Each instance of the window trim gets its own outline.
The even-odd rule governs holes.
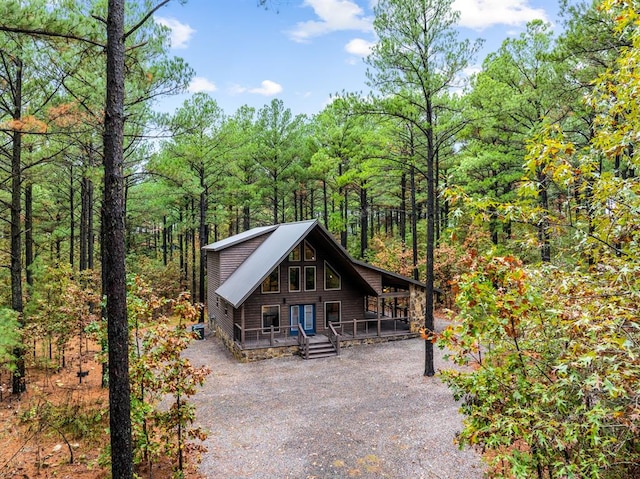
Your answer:
[[[302,290],[302,286],[301,267],[299,266],[289,266],[288,271],[288,288],[289,292],[301,292]],[[291,289],[291,271],[295,269],[299,270],[298,271],[298,289]]]
[[[304,266],[304,291],[306,292],[310,292],[317,291],[317,270],[315,265],[311,266],[311,265],[307,266]],[[307,270],[313,269],[314,288],[312,289],[307,289]]]
[[[327,291],[336,291],[341,290],[341,276],[325,259],[324,264],[324,289]],[[327,267],[331,269],[335,274],[337,276],[338,282],[339,284],[337,288],[328,288],[327,285]]]
[[[335,322],[337,321],[329,321],[328,318],[328,312],[327,305],[330,304],[338,304],[339,306],[339,318],[337,322],[342,322],[341,321],[342,313],[342,308],[341,303],[343,302],[339,300],[337,301],[325,301],[324,304],[324,310],[325,328],[329,328],[329,322]]]
[[[279,265],[271,271],[267,277],[262,281],[261,286],[261,293],[264,294],[275,294],[280,293],[280,267]],[[277,272],[277,290],[275,291],[265,291],[264,288],[264,284],[267,278],[273,274],[276,270]]]
[[[301,246],[302,245],[298,244],[291,250],[288,256],[288,260],[291,262],[298,262],[302,261],[302,255],[300,249]],[[297,251],[298,253],[298,259],[295,259],[291,256]]]
[[[270,332],[271,330],[270,326],[265,326],[264,320],[265,308],[275,307],[278,311],[278,325],[276,328],[274,325],[274,332],[280,332],[281,324],[281,309],[279,304],[269,304],[265,305],[261,305],[261,325],[263,333]]]
[[[303,253],[303,257],[304,261],[316,261],[317,257],[316,249],[307,241],[305,239],[304,244]],[[313,254],[312,258],[307,258],[307,247],[311,250]]]

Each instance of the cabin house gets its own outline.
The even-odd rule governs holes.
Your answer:
[[[206,246],[208,285],[208,311],[210,326],[239,360],[252,360],[300,353],[305,359],[339,354],[341,347],[361,342],[374,342],[415,337],[424,317],[425,284],[354,259],[316,219],[255,228]]]

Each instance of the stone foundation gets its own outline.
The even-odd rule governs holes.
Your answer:
[[[241,349],[239,345],[234,341],[220,328],[214,325],[213,330],[220,339],[224,345],[239,362],[250,362],[299,355],[300,351],[299,346],[295,345],[282,347],[270,347],[254,349]],[[379,336],[372,337],[341,340],[340,344],[341,348],[351,347],[366,344],[375,344],[387,342],[411,339],[419,337],[419,332],[414,331],[412,326],[412,331],[401,335],[386,336],[378,337]]]

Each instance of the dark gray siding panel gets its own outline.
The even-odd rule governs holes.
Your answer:
[[[217,325],[231,338],[233,333],[232,318],[232,308],[214,292],[221,285],[220,276],[220,264],[221,260],[219,252],[211,251],[207,251],[207,270],[208,282],[207,303],[208,315],[210,320],[214,320]]]
[[[262,236],[249,240],[243,243],[226,249],[221,251],[220,284],[226,280],[238,267],[241,264],[245,261],[268,236],[269,235],[262,235]]]
[[[335,261],[324,251],[312,244],[316,249],[316,260],[308,261],[290,262],[287,258],[280,264],[280,292],[263,294],[260,286],[245,300],[245,328],[261,328],[261,305],[280,305],[280,323],[282,328],[290,324],[290,306],[295,305],[314,304],[316,313],[316,332],[321,333],[326,331],[324,306],[326,301],[341,301],[341,317],[343,321],[364,318],[364,308],[365,293],[355,285],[360,284],[349,276],[347,272],[341,269],[339,262]],[[316,266],[316,291],[310,291],[304,291],[288,292],[288,278],[289,266],[301,266],[302,281],[304,277],[304,266]],[[325,259],[340,276],[341,280],[341,290],[324,290],[324,269]]]
[[[373,270],[366,268],[364,268],[356,264],[354,265],[356,269],[360,274],[372,287],[378,294],[382,294],[382,278],[381,274]]]

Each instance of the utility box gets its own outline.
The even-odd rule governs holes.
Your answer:
[[[198,340],[204,340],[205,338],[205,327],[204,323],[199,323],[191,326],[191,330],[195,333],[197,341]]]

